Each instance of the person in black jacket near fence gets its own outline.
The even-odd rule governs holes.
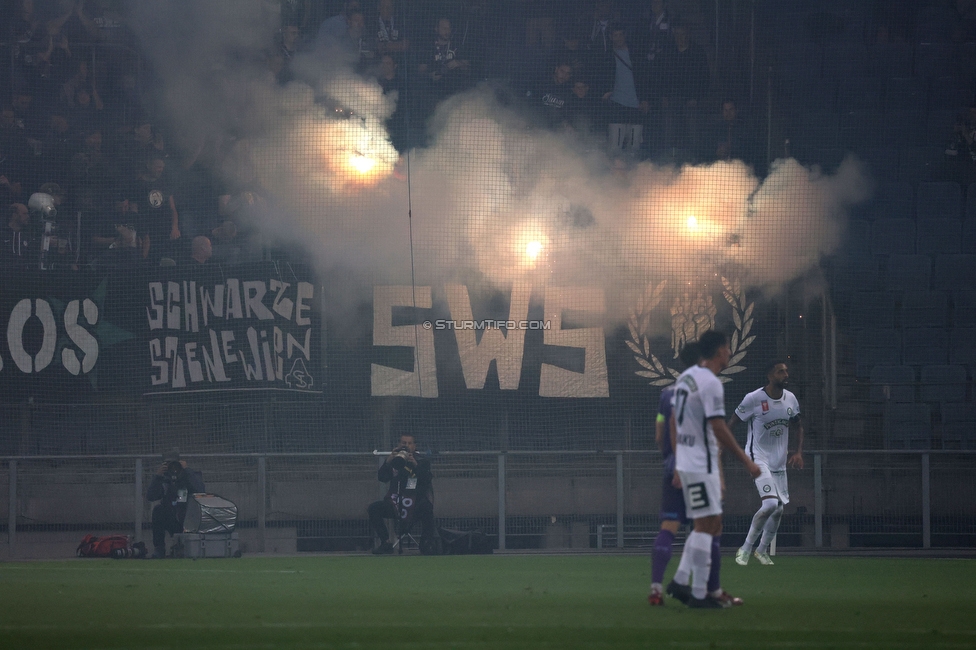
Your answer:
[[[152,557],[157,559],[165,557],[166,548],[165,541],[166,533],[177,534],[182,532],[188,500],[192,494],[206,492],[201,471],[188,468],[185,460],[181,460],[178,448],[163,454],[163,461],[157,470],[147,491],[147,501],[161,501],[153,508],[152,517],[153,543],[154,551]]]
[[[370,527],[381,542],[372,552],[376,554],[390,554],[394,551],[384,519],[395,519],[397,533],[407,532],[418,519],[422,528],[420,549],[424,554],[433,552],[435,541],[432,494],[432,477],[429,459],[416,454],[416,443],[413,435],[405,434],[400,436],[398,445],[378,470],[377,477],[380,482],[389,483],[387,494],[382,500],[374,502],[368,507]]]

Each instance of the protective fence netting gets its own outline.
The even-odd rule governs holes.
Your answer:
[[[972,378],[976,357],[976,203],[975,178],[976,19],[963,2],[810,2],[466,0],[411,1],[211,0],[204,2],[10,0],[0,36],[0,204],[5,211],[0,298],[0,456],[6,457],[3,511],[27,533],[147,523],[149,506],[133,498],[151,480],[161,453],[175,447],[204,471],[208,487],[240,503],[243,530],[308,550],[358,547],[369,535],[363,508],[382,493],[375,456],[408,432],[433,459],[438,520],[508,537],[507,546],[608,546],[640,544],[656,526],[661,472],[654,437],[659,394],[683,369],[677,351],[711,327],[727,333],[732,355],[722,375],[728,412],[765,381],[769,362],[785,360],[803,417],[806,449],[907,452],[826,457],[791,477],[796,495],[783,525],[783,544],[971,544],[974,524],[967,500],[938,498],[945,490],[974,491],[964,468],[976,443]],[[728,470],[729,531],[744,534],[756,494],[735,465]]]

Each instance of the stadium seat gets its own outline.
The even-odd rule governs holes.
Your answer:
[[[842,240],[842,248],[848,255],[856,257],[871,256],[871,222],[864,219],[851,219],[847,225],[847,231]]]
[[[968,219],[971,218],[976,217],[976,183],[970,183],[966,189],[966,197],[964,213],[964,218]]]
[[[903,338],[902,359],[903,363],[912,365],[943,364],[948,362],[949,332],[943,328],[906,328],[903,332]]]
[[[971,217],[964,220],[962,227],[962,232],[960,244],[962,253],[972,254],[976,253],[976,217]]]
[[[869,67],[869,59],[867,47],[861,43],[827,43],[825,47],[823,76],[827,78],[845,79],[858,78],[868,73]],[[880,99],[881,93],[879,92],[877,98]]]
[[[823,56],[821,47],[809,42],[791,38],[784,46],[778,49],[777,61],[781,62],[777,69],[777,76],[781,83],[794,83],[798,79],[821,78]]]
[[[941,407],[943,448],[950,449],[976,449],[976,404],[970,403],[945,403]]]
[[[921,328],[928,327],[945,328],[948,323],[948,295],[944,292],[920,291],[908,291],[902,296],[901,319],[901,326],[905,328]]]
[[[914,404],[890,403],[885,406],[883,419],[885,446],[889,449],[929,449],[931,445],[931,411],[929,405],[924,403]]]
[[[884,221],[874,221],[872,228],[873,251],[879,254],[902,254],[909,255],[915,253],[916,224],[914,220],[908,219],[889,219]]]
[[[910,77],[893,77],[888,79],[886,85],[886,91],[884,108],[889,117],[897,112],[918,116],[927,109],[927,88],[924,78]]]
[[[950,142],[953,137],[954,127],[959,115],[959,110],[945,110],[941,109],[931,111],[927,114],[924,145],[940,147],[944,152],[946,145]]]
[[[885,91],[885,79],[878,77],[850,76],[856,73],[852,70],[844,75],[837,75],[840,80],[837,93],[837,108],[839,112],[860,111],[880,112],[884,106],[883,102]]]
[[[820,111],[808,111],[800,114],[798,131],[794,134],[793,143],[807,148],[829,148],[837,146],[839,138],[839,116],[836,112]]]
[[[931,219],[923,223],[919,223],[917,228],[916,251],[920,254],[960,253],[961,249],[962,222],[955,219]]]
[[[950,66],[950,48],[946,43],[922,42],[915,47],[914,75],[920,77],[930,77],[943,75]]]
[[[962,188],[957,182],[924,182],[919,184],[917,191],[917,219],[922,222],[931,219],[960,219],[962,204]]]
[[[953,364],[959,364],[968,365],[972,369],[976,368],[976,328],[970,327],[957,327],[950,330],[949,362]]]
[[[901,291],[928,291],[931,277],[931,259],[925,255],[913,255],[893,254],[888,257],[886,268],[886,277],[885,286],[888,290]]]
[[[908,77],[912,74],[913,54],[911,46],[904,44],[878,44],[869,47],[867,69],[869,74],[882,77]]]
[[[896,178],[898,169],[898,153],[897,149],[884,147],[864,147],[858,150],[858,157],[868,165],[873,178],[877,179]],[[884,122],[882,119],[882,127]]]
[[[875,110],[852,110],[846,112],[842,112],[840,116],[839,139],[842,147],[851,150],[859,150],[870,147],[875,147],[882,143],[884,122],[882,114]]]
[[[976,291],[968,290],[958,290],[953,292],[952,297],[952,319],[954,327],[976,327]]]
[[[878,259],[871,255],[841,255],[833,259],[830,265],[830,278],[832,291],[837,292],[872,291],[880,288],[880,267]]]
[[[973,103],[973,91],[972,82],[955,76],[932,77],[928,97],[928,111],[947,110],[958,112]]]
[[[869,219],[914,219],[914,191],[911,183],[889,181],[879,184],[869,202],[858,208],[857,212],[862,213]]]
[[[956,23],[956,16],[948,7],[941,3],[934,3],[918,2],[919,9],[917,14],[915,35],[916,41],[920,45],[944,44],[950,40],[952,26]],[[918,59],[919,47],[916,51],[916,66]]]
[[[966,368],[960,365],[928,365],[921,368],[920,395],[922,402],[964,402],[966,397]]]
[[[880,365],[872,368],[870,372],[870,379],[869,400],[874,403],[894,402],[901,403],[914,403],[916,382],[915,371],[911,366],[899,365]]]
[[[901,332],[892,328],[884,328],[880,329],[863,329],[856,332],[855,369],[858,377],[869,377],[872,369],[879,365],[900,365],[901,361],[900,349],[901,345]]]
[[[900,294],[893,292],[859,292],[854,295],[851,306],[850,319],[850,325],[853,329],[876,328],[894,328],[897,301]]]
[[[792,105],[803,111],[816,111],[833,112],[836,107],[836,83],[832,80],[807,75],[794,78],[790,82],[789,93],[792,98]]]
[[[953,45],[953,55],[959,67],[957,72],[958,76],[964,79],[970,79],[976,76],[976,42],[967,42]]]
[[[884,137],[884,143],[890,146],[896,146],[900,148],[915,146],[921,141],[924,131],[922,127],[925,123],[924,113],[913,111],[895,111],[886,114],[882,126]]]
[[[809,166],[816,165],[823,169],[832,172],[838,167],[845,157],[846,153],[844,149],[840,148],[827,148],[813,147],[798,145],[793,152],[793,157],[805,165]]]
[[[933,264],[932,288],[938,290],[951,290],[972,285],[973,280],[976,276],[976,255],[968,254],[946,254],[934,256]]]
[[[945,143],[940,146],[924,146],[901,148],[899,155],[899,167],[898,180],[912,183],[924,181],[935,181],[942,180],[945,175]]]

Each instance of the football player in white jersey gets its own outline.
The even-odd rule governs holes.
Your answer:
[[[721,608],[727,606],[720,599],[721,594],[709,594],[707,588],[711,559],[712,539],[722,533],[722,496],[718,454],[719,445],[729,450],[739,459],[754,478],[759,476],[760,469],[737,444],[725,422],[724,390],[718,375],[728,364],[730,352],[726,335],[710,329],[699,338],[699,345],[702,362],[685,370],[676,381],[672,411],[676,429],[675,468],[680,478],[687,516],[693,520],[693,530],[687,538],[678,568],[673,579],[667,588],[667,593],[691,607],[702,608]]]
[[[746,395],[729,420],[728,425],[730,429],[740,421],[748,424],[748,436],[745,449],[748,455],[760,468],[762,473],[755,481],[761,500],[761,506],[754,516],[744,544],[736,553],[736,564],[747,565],[754,544],[759,541],[754,555],[761,564],[772,566],[773,562],[768,553],[770,544],[778,529],[785,505],[789,500],[786,468],[803,469],[803,428],[800,419],[800,407],[794,394],[786,389],[790,377],[786,362],[776,361],[767,366],[767,385]],[[790,431],[796,432],[797,451],[788,456]]]

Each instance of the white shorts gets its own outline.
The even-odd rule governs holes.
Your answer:
[[[685,472],[679,470],[678,473],[681,481],[687,517],[693,519],[722,514],[722,499],[720,475],[717,471],[712,473]]]
[[[757,463],[762,473],[755,481],[757,489],[761,498],[775,497],[784,505],[789,503],[789,496],[786,470],[776,471],[770,471],[768,467],[762,463]]]

